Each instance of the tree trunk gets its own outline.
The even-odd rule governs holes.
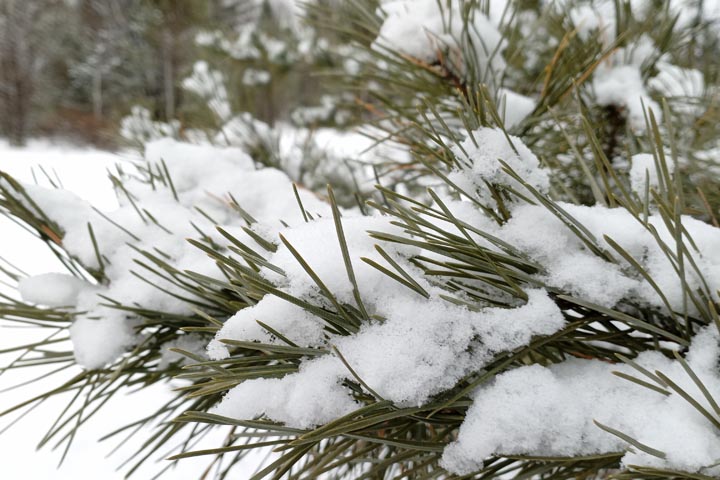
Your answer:
[[[32,24],[31,6],[26,1],[8,0],[2,0],[3,8],[0,12],[4,18],[3,30],[0,35],[0,64],[2,68],[0,91],[3,102],[4,131],[12,145],[24,145],[27,136],[33,89],[32,69],[34,60],[33,51],[28,41]]]
[[[175,117],[175,81],[174,48],[173,33],[168,29],[164,29],[162,38],[163,52],[163,86],[165,105],[165,117],[167,121]]]
[[[93,112],[95,120],[101,120],[103,113],[103,103],[102,80],[102,72],[101,67],[98,66],[93,73],[92,90],[92,94]]]

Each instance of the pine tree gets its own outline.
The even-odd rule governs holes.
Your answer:
[[[423,479],[720,478],[720,372],[720,257],[717,64],[720,13],[705,2],[501,2],[437,0],[314,3],[305,12],[315,34],[331,38],[326,66],[311,62],[348,118],[332,132],[336,142],[348,142],[350,128],[371,139],[368,152],[349,167],[317,143],[311,149],[279,148],[289,132],[309,133],[287,123],[270,124],[234,110],[224,76],[205,63],[185,85],[208,102],[214,125],[201,131],[129,119],[126,130],[142,141],[143,157],[110,175],[122,206],[115,212],[100,212],[63,190],[24,185],[0,172],[0,210],[41,237],[68,269],[68,273],[25,277],[9,265],[0,268],[23,298],[6,298],[0,309],[4,321],[43,327],[50,333],[41,341],[17,347],[20,356],[9,367],[80,365],[83,370],[54,389],[2,413],[9,415],[64,391],[78,394],[41,441],[71,442],[83,419],[120,390],[180,379],[184,382],[172,401],[111,436],[163,419],[140,445],[128,473],[175,442],[184,446],[172,459],[208,455],[219,478],[238,478],[233,469],[248,452],[265,449],[274,453],[253,478]],[[227,430],[225,444],[197,451],[192,444],[215,429]],[[267,53],[281,49],[255,31]]]

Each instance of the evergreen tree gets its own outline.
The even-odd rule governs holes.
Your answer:
[[[169,402],[111,437],[163,418],[140,446],[127,473],[178,441],[184,450],[171,459],[208,455],[218,478],[238,478],[233,469],[247,453],[260,448],[274,452],[253,478],[423,479],[438,478],[527,478],[710,479],[720,477],[720,314],[720,205],[717,67],[720,11],[708,2],[596,1],[538,2],[399,0],[382,2],[313,2],[305,14],[318,38],[331,38],[323,71],[329,93],[348,116],[311,149],[280,148],[290,131],[307,138],[307,130],[235,110],[225,76],[204,62],[183,85],[206,102],[215,125],[202,131],[177,123],[155,124],[138,110],[124,128],[142,147],[143,157],[111,174],[121,208],[102,213],[66,191],[22,184],[0,172],[0,211],[37,234],[67,267],[68,273],[26,277],[9,265],[0,267],[23,299],[6,298],[0,309],[4,321],[47,328],[46,339],[19,347],[13,367],[80,365],[81,371],[52,390],[4,412],[10,415],[60,393],[78,394],[41,441],[71,442],[76,429],[118,391],[178,379],[184,383]],[[253,61],[296,50],[281,41],[240,29],[235,46],[222,36],[209,42]],[[351,168],[323,150],[352,139],[348,128],[372,139]],[[197,451],[191,445],[216,428],[227,430],[225,444]],[[269,2],[268,8],[290,8],[290,2]]]

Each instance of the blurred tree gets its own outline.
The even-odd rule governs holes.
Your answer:
[[[234,23],[232,2],[168,0],[3,0],[0,4],[0,134],[15,144],[22,144],[29,135],[68,135],[83,141],[107,141],[107,137],[114,138],[118,119],[127,114],[133,104],[148,106],[156,120],[174,119],[182,102],[181,80],[190,70],[196,58],[195,36],[201,29],[225,29]]]
[[[176,0],[144,0],[142,7],[150,12],[152,20],[146,33],[148,46],[157,53],[156,59],[160,59],[158,75],[159,83],[157,91],[161,92],[156,99],[156,110],[161,118],[167,120],[174,118],[179,101],[179,82],[181,73],[186,73],[195,58],[195,35],[199,29],[208,27],[213,2]]]
[[[42,2],[34,0],[4,0],[0,5],[0,85],[1,125],[2,131],[13,145],[22,145],[25,141],[29,126],[30,106],[34,89],[34,77],[39,65],[36,56],[36,36],[32,33],[38,22],[38,17],[43,13]]]

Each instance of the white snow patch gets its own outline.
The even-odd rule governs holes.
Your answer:
[[[521,123],[536,107],[536,100],[532,98],[502,87],[499,91],[499,97],[498,108],[501,113],[504,122],[504,126],[509,129]]]
[[[18,282],[18,289],[23,301],[49,307],[69,307],[76,304],[78,296],[82,290],[92,286],[86,282],[71,275],[60,273],[47,273],[23,278]]]
[[[658,189],[660,185],[660,174],[657,169],[653,155],[644,153],[638,154],[632,156],[631,161],[630,180],[632,190],[642,198],[645,196],[646,189]]]
[[[134,323],[121,312],[101,307],[96,307],[91,317],[84,315],[77,317],[70,328],[70,335],[77,364],[89,370],[101,368],[118,357],[128,348],[137,343],[137,336],[134,331]]]
[[[483,460],[494,454],[552,456],[581,456],[622,451],[628,447],[624,441],[598,428],[593,420],[618,430],[652,448],[667,453],[665,460],[636,449],[624,455],[622,463],[703,473],[709,475],[718,474],[717,455],[720,446],[720,436],[712,424],[677,393],[664,395],[613,375],[615,370],[637,377],[642,375],[627,365],[575,359],[546,368],[539,365],[518,368],[499,376],[490,384],[477,390],[456,442],[445,448],[442,464],[452,473],[467,473],[482,466]],[[690,366],[715,398],[720,394],[720,379],[717,368],[717,360],[720,355],[717,332],[711,327],[696,336],[687,359]],[[712,412],[701,392],[684,371],[679,362],[669,360],[657,351],[640,354],[635,362],[652,372],[660,370]]]
[[[496,75],[500,76],[506,65],[501,53],[505,47],[505,43],[495,24],[478,10],[473,11],[466,29],[461,14],[462,1],[453,0],[448,3],[434,0],[395,0],[382,3],[380,10],[387,15],[372,48],[382,51],[389,49],[394,50],[431,64],[440,59],[441,52],[447,67],[460,76],[465,76],[468,72],[468,65],[476,65],[483,80],[492,85]],[[475,59],[464,58],[464,51],[473,51]],[[471,48],[464,47],[468,41]]]
[[[593,87],[598,105],[612,105],[625,109],[629,123],[633,129],[640,131],[645,130],[645,109],[653,111],[658,122],[662,117],[662,113],[656,102],[649,97],[645,87],[638,67],[633,65],[625,65],[616,67],[598,69],[593,78]]]
[[[284,173],[270,168],[256,169],[252,160],[241,149],[188,144],[167,138],[147,143],[145,163],[140,165],[154,172],[154,185],[141,179],[142,171],[135,172],[135,176],[125,178],[122,189],[117,190],[120,208],[100,214],[87,202],[67,191],[30,185],[22,186],[43,213],[62,228],[62,246],[86,268],[104,272],[107,285],[77,295],[77,310],[88,312],[77,319],[70,332],[78,362],[87,368],[99,368],[139,341],[134,329],[136,322],[133,316],[99,305],[105,301],[96,295],[101,294],[125,305],[133,305],[180,314],[191,314],[190,305],[158,289],[150,288],[147,283],[133,274],[130,267],[140,255],[136,250],[147,251],[181,270],[190,270],[214,278],[225,278],[201,250],[187,243],[184,238],[199,236],[196,226],[221,246],[228,242],[215,231],[216,223],[237,234],[247,222],[231,205],[230,194],[245,211],[265,227],[255,227],[266,234],[279,230],[282,218],[290,225],[302,223],[303,219],[289,179]],[[165,290],[183,297],[193,296],[187,291],[138,267],[138,272]],[[298,192],[306,209],[311,212],[328,212],[328,206],[305,189]],[[89,231],[90,223],[103,261],[99,262]],[[250,245],[257,246],[243,231],[243,240]],[[25,200],[27,207],[35,211],[35,206]],[[169,179],[165,178],[165,164],[169,172]],[[94,337],[101,343],[91,343]]]
[[[480,195],[484,196],[483,192],[487,189],[485,182],[492,184],[512,186],[519,190],[524,189],[521,185],[504,171],[500,160],[504,161],[507,165],[529,184],[541,192],[546,192],[549,188],[549,179],[547,171],[541,168],[538,159],[518,137],[507,135],[500,129],[483,127],[472,132],[458,145],[454,146],[452,150],[461,162],[467,163],[469,167],[463,167],[458,171],[451,173],[451,177],[459,186],[464,187],[471,192],[477,190]]]
[[[648,83],[649,87],[670,100],[670,106],[677,111],[690,115],[697,116],[701,115],[706,109],[706,103],[703,99],[705,92],[705,85],[703,73],[696,69],[686,69],[664,62],[658,62],[656,66],[659,71],[658,75],[650,79]],[[681,101],[671,101],[677,99]]]

